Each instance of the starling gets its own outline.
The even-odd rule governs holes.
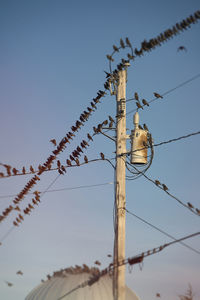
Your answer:
[[[23,272],[20,270],[15,273],[18,275],[23,275]]]
[[[136,102],[136,104],[139,110],[140,108],[143,109],[143,106],[138,102]]]
[[[66,162],[68,166],[72,166],[71,162],[68,158],[66,161]]]
[[[123,39],[122,41],[122,37],[120,40],[120,44],[122,48],[125,48],[125,45]]]
[[[135,92],[134,95],[135,100],[139,101],[139,97],[137,92]]]
[[[106,55],[107,59],[110,61],[114,61],[114,60],[111,55]]]
[[[13,175],[17,175],[18,171],[16,168],[14,168],[12,169]]]
[[[85,163],[88,163],[88,159],[87,156],[84,156],[84,159]]]
[[[193,209],[194,207],[189,201],[187,204],[189,208]]]
[[[155,92],[154,91],[154,96],[157,98],[162,98],[164,97],[159,94]]]
[[[114,121],[112,117],[110,116],[108,116],[109,120],[114,123]]]
[[[59,160],[57,160],[57,167],[60,168],[61,164]]]
[[[160,293],[156,293],[156,297],[160,298],[161,297]]]
[[[107,257],[109,257],[109,258],[113,256],[110,254],[108,254]]]
[[[66,170],[64,166],[62,164],[61,166],[61,170],[66,173]]]
[[[93,263],[100,266],[102,264],[97,260]]]
[[[51,139],[50,141],[55,147],[57,144],[55,139]]]
[[[79,165],[80,167],[80,163],[77,157],[75,160],[75,161],[78,167]]]
[[[22,173],[25,174],[26,172],[25,167],[22,168]]]
[[[168,187],[164,184],[162,184],[163,188],[164,191],[168,191]]]
[[[4,282],[10,287],[14,285],[10,282],[6,281]]]
[[[149,131],[148,128],[146,124],[143,124],[143,126],[144,130]]]
[[[88,132],[87,136],[89,140],[93,141],[93,140],[90,134]]]
[[[126,38],[126,42],[127,46],[132,47],[130,42],[127,36]]]
[[[138,128],[142,130],[143,130],[142,126],[140,125],[138,125]]]
[[[183,51],[187,52],[187,49],[183,46],[179,46],[177,50],[177,52],[185,50]]]
[[[155,183],[157,186],[162,184],[160,182],[159,180],[155,180]]]
[[[142,102],[144,106],[147,105],[145,106],[149,106],[149,103],[144,99],[142,99]]]
[[[105,157],[103,153],[101,151],[100,155],[103,161],[105,158]]]
[[[113,45],[113,50],[117,52],[119,52],[119,50],[117,46]]]
[[[35,173],[35,172],[32,166],[30,166],[30,169],[31,173]]]

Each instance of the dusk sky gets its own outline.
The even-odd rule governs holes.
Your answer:
[[[128,37],[133,47],[139,49],[142,41],[156,37],[161,33],[200,9],[199,0],[171,0],[167,1],[149,0],[100,1],[34,0],[0,0],[0,7],[0,155],[0,163],[10,165],[21,172],[23,165],[28,172],[31,164],[36,170],[38,165],[44,163],[55,147],[49,140],[54,139],[59,142],[71,128],[96,95],[98,90],[104,90],[105,72],[110,70],[106,55],[113,52],[112,44],[119,46],[120,38],[124,39]],[[114,170],[106,161],[98,161],[78,167],[68,168],[65,176],[59,176],[57,171],[44,172],[39,182],[32,191],[45,192],[39,204],[24,220],[17,228],[13,224],[18,212],[11,212],[0,225],[0,300],[21,300],[48,275],[62,268],[85,264],[92,266],[97,259],[102,263],[101,268],[108,266],[112,259],[106,256],[113,252],[113,237]],[[200,131],[199,117],[200,105],[200,21],[153,50],[134,60],[128,70],[127,99],[133,98],[135,92],[148,101],[152,100],[155,92],[166,95],[139,111],[141,124],[147,124],[155,144]],[[177,300],[179,295],[184,293],[191,283],[195,294],[195,300],[200,298],[200,235],[184,242],[197,251],[195,252],[177,243],[152,256],[145,258],[142,269],[137,265],[130,271],[127,266],[126,283],[142,300],[156,300],[156,293],[160,293],[162,300]],[[199,185],[200,147],[200,135],[194,135],[190,137],[156,147],[153,162],[146,175],[153,180],[157,179],[169,187],[169,192],[185,204],[190,203],[196,208],[200,209]],[[142,176],[135,180],[129,180],[126,184],[126,206],[129,211],[178,239],[199,231],[200,218]],[[126,257],[133,256],[153,248],[172,241],[172,239],[157,231],[132,215],[126,214]],[[73,141],[58,158],[64,166],[69,155],[89,133],[94,133],[92,128],[111,116],[116,117],[116,99],[107,93],[89,119],[77,134]],[[23,175],[0,178],[0,214],[7,208],[33,175]],[[99,158],[102,151],[106,158],[115,158],[115,143],[101,135],[97,135],[84,154],[91,160]],[[133,128],[133,116],[136,106],[134,101],[128,101],[127,106],[127,135]],[[127,48],[114,56],[113,69],[127,54]],[[30,203],[33,195],[27,195],[19,205],[22,210]],[[6,174],[6,170],[1,164],[0,171]],[[178,51],[179,46],[184,46],[183,50]],[[127,151],[131,143],[127,140]],[[24,275],[16,274],[20,269]],[[9,287],[6,282],[10,282],[14,285]],[[84,161],[82,155],[80,162]]]

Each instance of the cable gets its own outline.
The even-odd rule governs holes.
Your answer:
[[[132,257],[130,257],[121,261],[119,261],[115,264],[111,264],[106,268],[99,272],[98,274],[91,277],[89,279],[78,285],[74,288],[66,293],[62,296],[56,299],[60,300],[66,297],[75,291],[80,288],[83,288],[87,286],[91,286],[97,282],[102,277],[109,273],[113,272],[114,269],[124,265],[128,264],[131,266],[135,264],[139,264],[143,262],[144,258],[158,253],[162,251],[163,249],[172,245],[176,243],[180,243],[184,240],[194,237],[200,234],[200,232],[197,232],[192,234],[176,240],[165,244],[160,246],[144,252]]]
[[[72,190],[81,189],[95,187],[109,185],[113,184],[113,182],[107,182],[105,183],[96,184],[90,185],[85,185],[72,187],[57,189],[49,190],[45,192],[51,193],[49,192],[56,192],[61,191]],[[17,195],[15,194],[11,194],[13,195],[0,196],[0,198],[5,198],[14,197]],[[35,194],[33,193],[27,193],[30,194]],[[43,193],[42,191],[41,193]]]
[[[175,87],[170,89],[170,90],[167,91],[162,94],[161,95],[161,96],[165,96],[165,95],[169,94],[177,89],[179,89],[179,88],[184,86],[200,77],[200,73],[187,80],[183,82]],[[132,110],[126,113],[126,115],[128,115],[138,110],[139,109],[135,109],[133,110]],[[159,99],[155,98],[151,99],[153,100],[148,101],[148,103],[151,103]],[[127,99],[126,102],[128,102],[132,100],[135,100],[135,98],[129,98],[131,99]]]
[[[177,239],[165,231],[154,225],[147,221],[135,214],[129,211],[128,209],[124,208],[128,214],[132,215],[133,216],[141,221],[146,224],[163,234],[169,237],[174,240],[178,240]],[[194,252],[198,254],[200,254],[200,251],[197,250],[182,242],[178,242],[182,245],[186,247]]]

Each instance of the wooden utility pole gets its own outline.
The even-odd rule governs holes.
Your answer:
[[[118,268],[119,263],[125,259],[125,206],[126,202],[125,179],[125,172],[126,168],[125,164],[126,160],[126,99],[126,85],[127,69],[118,72],[118,81],[116,95],[117,105],[116,128],[116,167],[115,190],[115,231],[114,254],[114,266],[118,266],[114,268],[113,281],[113,290],[114,300],[125,300],[125,265],[119,266]]]

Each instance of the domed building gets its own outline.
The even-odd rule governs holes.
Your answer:
[[[48,275],[46,281],[42,280],[42,283],[33,289],[27,296],[24,300],[57,300],[61,299],[72,300],[113,300],[112,285],[112,276],[108,274],[101,276],[94,284],[88,285],[87,283],[84,287],[84,282],[86,282],[92,278],[98,278],[100,271],[97,267],[90,268],[85,265],[82,267],[78,266],[64,269],[54,272],[52,276]],[[140,300],[133,291],[126,286],[126,300]]]

